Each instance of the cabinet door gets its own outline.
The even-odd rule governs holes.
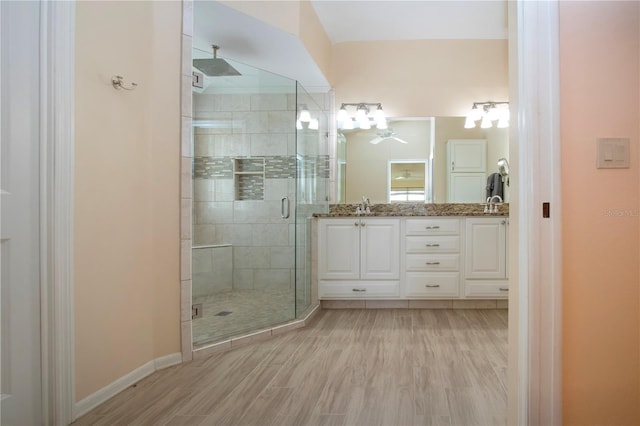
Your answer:
[[[449,140],[447,146],[449,173],[470,173],[477,172],[486,173],[486,140],[462,139],[464,140]]]
[[[467,279],[506,279],[506,218],[466,218],[465,274]]]
[[[399,243],[399,219],[369,219],[361,218],[361,279],[388,280],[399,279],[399,258],[400,254]]]
[[[447,196],[449,203],[481,203],[486,201],[486,195],[487,177],[485,173],[453,173],[449,174],[449,178]]]
[[[319,220],[318,238],[318,271],[320,279],[331,279],[354,280],[359,279],[360,273],[360,223],[358,218],[351,219],[323,219]]]

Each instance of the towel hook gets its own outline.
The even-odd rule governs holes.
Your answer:
[[[129,87],[125,86],[125,84],[123,80],[124,78],[123,77],[118,75],[114,75],[111,80],[113,87],[116,89],[133,90],[137,87],[137,83],[133,82],[131,82]]]

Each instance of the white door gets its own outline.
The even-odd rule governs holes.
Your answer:
[[[448,189],[447,194],[449,203],[481,203],[486,201],[486,182],[487,178],[485,173],[449,173]]]
[[[465,275],[467,279],[506,279],[506,218],[466,218],[466,227]]]
[[[486,140],[464,139],[458,140],[449,140],[447,144],[447,148],[449,171],[452,173],[461,173],[486,172]]]
[[[361,218],[361,279],[380,280],[394,280],[399,278],[399,219],[371,219]]]
[[[1,305],[1,385],[0,424],[5,425],[37,425],[42,423],[40,314],[39,205],[39,141],[40,125],[39,106],[40,2],[8,2],[0,1],[0,105],[1,209]]]

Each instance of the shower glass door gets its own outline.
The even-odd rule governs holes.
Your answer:
[[[299,82],[297,88],[297,94],[298,120],[296,124],[296,154],[297,170],[296,191],[297,195],[295,235],[296,243],[296,318],[304,317],[317,302],[313,300],[311,282],[312,219],[314,213],[328,213],[328,190],[329,172],[328,139],[328,122],[325,112],[325,104],[328,100],[326,94],[320,94],[310,95]],[[306,121],[305,111],[309,112],[309,121]]]
[[[296,81],[227,59],[226,61],[241,74],[233,76],[203,75],[203,88],[193,88],[193,125],[194,129],[193,200],[192,297],[199,314],[192,322],[194,345],[200,346],[292,321],[296,316],[296,93]],[[206,50],[193,49],[193,59],[213,58],[212,53]]]

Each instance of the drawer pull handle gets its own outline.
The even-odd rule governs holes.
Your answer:
[[[426,244],[426,247],[438,247],[441,245],[439,244],[435,243],[437,244]]]
[[[427,284],[426,287],[429,288],[439,288],[440,286],[441,285],[435,284],[436,285],[431,284]]]
[[[360,225],[358,224],[360,223],[356,222],[354,224],[356,227]]]
[[[500,287],[502,288],[499,288],[499,290],[505,292],[509,291],[509,289],[504,287]]]
[[[434,226],[428,226],[424,228],[428,230],[435,229],[440,229],[440,226],[436,225]]]
[[[355,292],[366,292],[366,289],[361,289],[353,288],[352,291]]]
[[[438,261],[434,262],[426,262],[426,265],[440,265],[440,262]]]

